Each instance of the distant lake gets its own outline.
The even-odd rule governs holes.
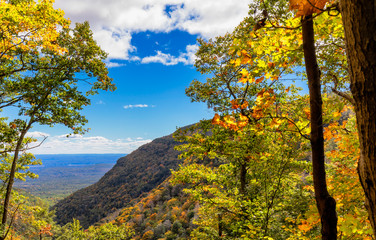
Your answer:
[[[39,175],[39,178],[35,179],[28,179],[24,182],[19,180],[15,182],[15,187],[20,188],[34,195],[50,200],[51,202],[55,202],[77,190],[88,186],[96,182],[107,172],[114,166],[119,158],[126,156],[126,154],[42,154],[40,155],[35,155],[37,159],[41,159],[43,164],[41,165],[30,166],[30,171]]]

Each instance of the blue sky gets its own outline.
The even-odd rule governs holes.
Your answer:
[[[32,150],[35,153],[129,153],[141,145],[149,142],[153,139],[172,133],[176,128],[197,122],[202,119],[212,118],[213,113],[203,104],[191,103],[189,98],[185,96],[185,89],[193,79],[200,79],[204,78],[193,68],[194,53],[197,48],[196,40],[199,36],[208,39],[232,30],[247,14],[249,1],[243,0],[236,1],[230,0],[169,0],[115,0],[56,0],[55,7],[64,10],[65,14],[74,22],[89,21],[98,44],[110,54],[106,61],[110,74],[118,89],[114,92],[103,92],[92,98],[92,105],[87,107],[84,112],[89,121],[87,126],[92,130],[83,136],[73,136],[65,138],[70,131],[62,126],[49,127],[35,126],[29,134],[36,137],[49,136],[40,148]]]

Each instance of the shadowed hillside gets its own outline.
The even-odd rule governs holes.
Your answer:
[[[143,193],[148,192],[163,182],[171,174],[169,169],[175,169],[178,165],[178,152],[173,148],[180,143],[174,141],[172,134],[164,137],[156,139],[150,143],[144,145],[128,155],[119,159],[114,167],[108,172],[96,183],[88,187],[79,190],[56,204],[53,208],[56,212],[56,219],[59,224],[65,224],[69,222],[74,218],[78,219],[85,228],[95,223],[104,217],[128,205],[130,201],[138,197]]]

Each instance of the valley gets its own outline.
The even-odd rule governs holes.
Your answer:
[[[29,170],[38,175],[39,177],[35,179],[31,179],[29,178],[25,181],[17,180],[15,186],[18,188],[38,197],[46,200],[51,204],[53,204],[77,190],[88,186],[98,181],[106,172],[110,170],[119,158],[124,156],[127,154],[47,154],[43,155],[36,155],[36,158],[42,160],[43,165],[30,166]]]

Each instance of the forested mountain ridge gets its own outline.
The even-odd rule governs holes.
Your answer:
[[[69,222],[74,218],[79,220],[84,227],[88,227],[103,218],[119,209],[126,207],[132,200],[151,190],[160,184],[171,174],[170,169],[175,169],[179,164],[178,158],[179,152],[173,149],[179,143],[174,140],[172,134],[167,136],[156,139],[150,143],[144,145],[125,157],[120,158],[112,169],[108,172],[96,183],[78,191],[57,203],[53,208],[56,212],[56,221],[60,224],[65,224]]]
[[[117,225],[124,225],[133,230],[134,232],[132,239],[190,239],[190,234],[197,226],[193,221],[199,217],[198,214],[199,204],[186,193],[183,191],[190,186],[179,184],[175,185],[170,183],[172,177],[168,177],[164,182],[154,189],[145,197],[141,199],[132,206],[122,209],[118,217],[112,222]]]

